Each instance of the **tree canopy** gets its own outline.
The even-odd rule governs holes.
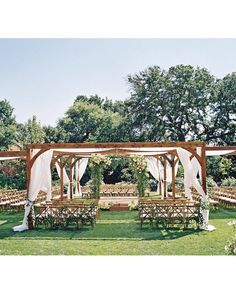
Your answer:
[[[14,109],[6,99],[0,101],[0,150],[6,150],[12,145],[17,143],[23,147],[28,143],[84,142],[141,141],[183,141],[202,140],[208,144],[235,145],[236,139],[236,73],[231,73],[220,79],[212,75],[206,68],[196,67],[189,65],[179,65],[170,67],[167,71],[157,66],[152,66],[137,73],[129,75],[127,79],[130,95],[125,101],[120,98],[114,100],[96,95],[78,95],[73,104],[58,121],[55,126],[41,126],[35,115],[25,123],[17,123],[13,113]],[[235,175],[235,158],[224,159],[219,157],[208,161],[208,171],[217,181],[222,178]],[[128,168],[121,166],[120,171]]]
[[[0,100],[0,150],[4,150],[9,148],[9,146],[15,143],[16,143],[16,122],[15,117],[13,114],[13,108],[7,100],[6,99],[4,100]]]

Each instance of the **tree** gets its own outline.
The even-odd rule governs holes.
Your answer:
[[[212,176],[213,178],[216,182],[220,182],[223,178],[226,178],[230,176],[231,175],[235,175],[235,170],[232,159],[228,157],[214,156],[215,157],[211,157],[207,158],[207,175]]]
[[[58,143],[65,142],[66,140],[66,135],[64,129],[57,127],[53,127],[49,125],[47,126],[43,126],[43,130],[45,134],[45,135],[44,139],[45,143]]]
[[[69,142],[74,142],[95,141],[99,142],[106,141],[118,141],[124,138],[125,129],[123,125],[123,118],[117,113],[110,111],[111,110],[106,111],[96,104],[91,104],[87,102],[77,101],[76,100],[74,104],[66,113],[65,117],[59,121],[58,126],[66,135],[66,140]]]
[[[216,79],[204,68],[180,65],[171,68],[167,71],[162,70],[157,66],[151,67],[135,75],[128,76],[128,82],[130,86],[131,93],[131,97],[128,103],[128,119],[131,120],[134,128],[134,139],[155,141],[156,140],[179,141],[194,140],[199,139],[206,140],[205,135],[209,133],[211,122],[211,105],[213,102],[215,93],[215,83]]]
[[[214,100],[212,115],[211,119],[212,121],[210,132],[206,134],[207,141],[225,145],[235,144],[236,138],[236,73],[232,73],[227,75],[222,79],[217,81],[217,94]]]
[[[1,100],[0,103],[0,150],[4,150],[8,149],[9,146],[15,143],[16,143],[16,124],[15,117],[13,114],[13,108],[7,100]]]
[[[36,116],[33,116],[31,120],[30,118],[25,124],[19,124],[18,127],[18,139],[21,144],[25,147],[25,145],[29,144],[38,143],[44,143],[45,133],[39,121],[38,122]]]

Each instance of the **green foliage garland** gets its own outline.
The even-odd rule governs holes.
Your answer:
[[[148,184],[148,177],[149,177],[147,168],[147,164],[144,156],[138,155],[130,155],[130,161],[129,165],[133,173],[137,183],[137,186],[139,197],[144,197],[145,195],[145,188],[147,188]]]
[[[91,171],[91,179],[92,193],[94,198],[99,198],[100,194],[100,189],[103,179],[103,173],[106,168],[111,164],[111,162],[110,158],[104,156],[99,154],[94,154],[90,159],[89,163],[89,167]]]

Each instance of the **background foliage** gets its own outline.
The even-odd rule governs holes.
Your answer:
[[[130,94],[126,100],[119,99],[114,101],[107,98],[102,98],[97,95],[86,96],[82,95],[77,96],[73,104],[58,121],[55,127],[51,126],[42,126],[35,115],[25,123],[17,123],[13,112],[13,108],[6,99],[0,100],[0,150],[6,150],[14,146],[23,149],[27,143],[87,142],[118,141],[180,141],[203,140],[208,144],[229,145],[234,145],[236,141],[236,73],[231,73],[220,79],[213,76],[206,68],[194,67],[190,65],[177,65],[164,70],[157,66],[153,66],[127,77]],[[231,183],[236,177],[236,162],[235,157],[212,157],[207,160],[207,173],[212,176],[214,182],[220,183],[222,180],[230,178]],[[104,173],[105,182],[113,183],[123,181],[133,182],[134,178],[127,164],[121,161],[115,167],[107,169]],[[0,165],[0,186],[8,185],[14,187],[21,187],[22,183],[18,177],[19,173],[24,174],[23,163],[18,167],[19,171],[12,171],[12,180],[5,178],[5,164]],[[89,171],[86,171],[82,181],[89,179]]]

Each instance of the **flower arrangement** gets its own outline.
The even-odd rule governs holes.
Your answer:
[[[148,185],[148,177],[149,177],[147,168],[147,164],[144,156],[138,155],[130,155],[129,160],[130,158],[129,164],[130,168],[132,171],[134,175],[135,179],[137,183],[137,186],[139,197],[144,197],[145,193],[145,189]]]
[[[236,255],[236,220],[233,220],[227,224],[234,227],[233,228],[234,235],[231,240],[229,240],[225,247],[225,252],[229,255]]]
[[[91,184],[92,196],[95,198],[99,198],[100,194],[100,189],[103,179],[103,173],[106,168],[110,165],[111,165],[111,159],[102,155],[98,154],[93,154],[89,161],[89,167],[91,171]]]
[[[130,211],[133,210],[137,210],[138,208],[138,203],[133,201],[131,201],[128,205]]]
[[[201,226],[201,228],[205,228],[208,224],[209,213],[210,205],[209,198],[205,198],[207,199],[201,199],[200,202],[198,211],[198,215],[199,223]]]
[[[100,209],[103,210],[109,210],[113,205],[113,203],[111,202],[103,202],[105,203],[101,203],[99,206]]]
[[[205,200],[201,200],[200,203],[200,209],[201,211],[205,210],[209,210],[210,208],[210,203],[208,198]]]

